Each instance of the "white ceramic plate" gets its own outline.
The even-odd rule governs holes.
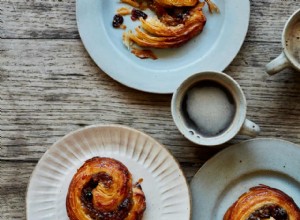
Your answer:
[[[144,214],[143,220],[151,220],[155,219],[164,220],[172,220],[177,219],[186,220],[190,220],[190,199],[189,190],[184,176],[178,164],[170,153],[161,145],[152,138],[138,131],[124,126],[111,125],[104,126],[99,125],[95,126],[90,126],[80,130],[70,133],[50,147],[40,160],[32,174],[28,187],[26,202],[27,220],[67,220],[66,206],[65,202],[68,188],[71,180],[76,171],[86,160],[96,156],[109,157],[117,159],[126,165],[133,176],[134,182],[143,177],[142,186],[146,196],[147,204],[147,208]]]
[[[143,91],[157,93],[173,93],[182,81],[189,76],[200,71],[208,70],[223,71],[231,62],[238,52],[245,38],[248,28],[250,13],[250,5],[249,0],[214,0],[220,9],[221,14],[210,14],[206,5],[204,12],[207,18],[207,23],[202,33],[183,46],[175,49],[153,50],[160,59],[154,60],[149,59],[143,60],[136,57],[122,44],[122,36],[123,30],[112,28],[112,21],[117,9],[124,5],[117,0],[76,0],[76,8],[77,24],[81,38],[86,48],[90,55],[99,67],[114,79],[127,86]],[[132,22],[129,16],[125,16],[125,23],[128,30],[138,26],[139,22]]]
[[[204,164],[193,178],[191,184],[193,220],[218,220],[222,219],[226,211],[238,198],[242,194],[250,188],[259,184],[264,184],[281,190],[292,197],[299,207],[300,205],[300,177],[299,173],[300,169],[300,146],[284,141],[276,139],[254,139],[249,141],[230,147],[222,151]]]

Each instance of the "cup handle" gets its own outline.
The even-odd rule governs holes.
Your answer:
[[[243,124],[241,129],[239,133],[243,135],[246,135],[252,137],[256,137],[260,132],[260,127],[256,124],[253,122],[247,119],[245,119],[244,124]]]
[[[266,71],[269,75],[273,75],[282,70],[290,66],[290,62],[289,61],[283,51],[279,56],[266,65]]]

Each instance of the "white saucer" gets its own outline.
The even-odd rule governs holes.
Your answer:
[[[252,187],[261,184],[267,185],[281,190],[293,198],[297,205],[300,206],[300,146],[291,143],[286,141],[275,139],[254,139],[230,147],[223,150],[203,165],[191,181],[192,203],[193,211],[192,220],[218,220],[222,219],[226,211],[238,198],[242,194],[247,191]]]
[[[66,196],[71,179],[77,170],[86,160],[96,156],[105,157],[110,157],[121,161],[128,169],[132,173],[133,181],[143,178],[142,186],[146,197],[147,208],[143,216],[143,220],[152,220],[156,219],[173,220],[177,218],[181,220],[189,220],[191,210],[189,189],[183,173],[173,156],[160,144],[148,135],[128,127],[117,125],[94,125],[78,130],[67,135],[50,147],[40,160],[32,174],[28,187],[26,203],[27,220],[69,220],[66,211]]]

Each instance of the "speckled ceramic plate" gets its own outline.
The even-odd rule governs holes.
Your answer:
[[[26,202],[27,220],[67,220],[66,206],[65,202],[68,188],[71,180],[76,171],[86,160],[96,156],[110,157],[118,160],[127,166],[132,175],[134,182],[143,177],[142,186],[146,196],[147,204],[147,208],[144,214],[143,220],[151,220],[155,219],[164,220],[172,220],[176,219],[185,220],[190,220],[190,199],[189,190],[184,176],[178,164],[170,153],[165,148],[152,138],[143,133],[128,127],[113,125],[95,125],[70,133],[50,147],[40,160],[32,174],[28,187]]]
[[[117,9],[123,6],[119,0],[76,0],[76,13],[78,29],[82,40],[85,47],[97,65],[110,76],[121,83],[130,87],[147,92],[160,93],[173,93],[182,81],[189,76],[200,71],[208,70],[223,71],[231,62],[238,52],[245,38],[248,28],[250,13],[250,5],[249,0],[214,0],[220,9],[220,14],[210,14],[206,5],[204,12],[207,18],[207,22],[202,33],[180,48],[173,49],[153,50],[160,59],[154,60],[149,59],[143,60],[136,57],[122,44],[122,34],[124,30],[112,28],[112,21]],[[125,24],[128,30],[138,26],[140,22],[132,22],[129,16],[125,16]]]
[[[300,207],[300,159],[300,146],[291,143],[286,141],[275,139],[253,139],[228,148],[219,153],[203,165],[191,181],[192,205],[193,212],[192,217],[193,220],[218,220],[222,219],[226,211],[238,198],[242,194],[250,188],[259,184],[264,184],[281,190],[292,197]]]

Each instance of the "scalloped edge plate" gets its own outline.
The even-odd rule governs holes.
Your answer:
[[[230,147],[223,150],[210,159],[201,167],[192,180],[190,185],[191,189],[193,206],[192,207],[193,212],[192,217],[193,220],[206,220],[204,219],[217,220],[222,219],[227,209],[237,200],[239,196],[246,192],[252,187],[262,184],[277,188],[281,190],[294,199],[298,206],[300,206],[300,177],[299,173],[300,167],[300,146],[283,140],[264,138],[260,138],[243,142]]]
[[[124,30],[114,29],[111,23],[116,10],[125,5],[116,0],[76,0],[76,15],[78,30],[83,43],[91,57],[99,67],[111,77],[117,81],[129,87],[143,91],[163,94],[168,93],[173,93],[183,80],[195,73],[208,70],[223,71],[232,61],[239,51],[244,41],[248,28],[250,16],[250,0],[214,0],[220,9],[220,14],[210,14],[206,5],[203,10],[207,18],[206,24],[202,32],[185,44],[178,48],[168,49],[153,49],[154,53],[160,58],[156,60],[146,59],[140,59],[134,56],[122,43],[122,34]],[[128,30],[138,26],[140,22],[132,22],[129,16],[124,16],[125,24]]]
[[[28,185],[26,201],[26,208],[27,220],[51,220],[56,219],[63,220],[67,220],[66,206],[65,202],[68,189],[71,180],[77,169],[87,160],[95,156],[110,157],[118,160],[125,164],[133,176],[133,181],[143,178],[142,186],[146,196],[147,208],[144,214],[143,220],[151,220],[155,219],[168,220],[178,219],[185,220],[190,219],[191,213],[191,205],[189,189],[184,175],[175,159],[167,149],[149,136],[141,132],[131,128],[119,125],[93,125],[70,133],[50,147],[40,159],[33,172]]]

